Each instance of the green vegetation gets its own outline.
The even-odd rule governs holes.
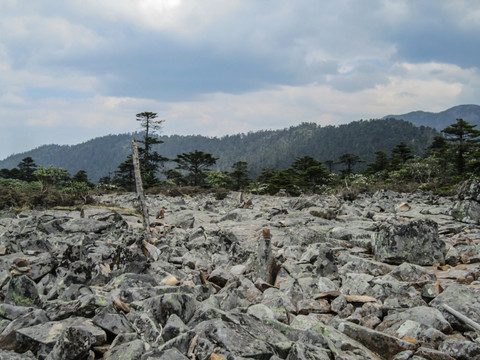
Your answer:
[[[337,156],[335,161],[330,156],[323,162],[311,155],[304,155],[293,158],[288,166],[264,166],[255,178],[251,176],[251,164],[243,160],[233,161],[228,170],[210,169],[218,164],[219,159],[210,153],[198,150],[181,153],[168,162],[173,166],[162,167],[166,159],[153,150],[153,144],[159,144],[158,139],[153,138],[152,131],[158,128],[161,122],[151,123],[141,142],[144,146],[140,152],[145,187],[148,193],[162,193],[175,195],[194,194],[212,191],[217,199],[223,199],[230,190],[243,190],[258,194],[274,195],[280,193],[296,196],[303,193],[336,193],[348,200],[353,199],[360,192],[372,192],[382,188],[404,191],[426,190],[444,194],[452,194],[459,182],[466,179],[480,176],[480,133],[474,126],[461,119],[444,129],[440,135],[431,136],[431,141],[423,141],[423,152],[414,149],[408,137],[386,149],[373,149],[370,155],[352,153],[356,146],[351,146],[346,152]],[[109,190],[120,191],[134,191],[134,181],[132,161],[130,156],[119,164],[113,178],[104,176],[96,187],[89,181],[86,170],[78,170],[72,178],[64,168],[37,166],[31,157],[24,157],[15,169],[0,169],[0,209],[11,208],[66,206],[90,203],[92,193]],[[142,119],[144,125],[156,118],[156,113],[140,113],[137,120]],[[315,128],[315,124],[304,124],[294,130],[307,136],[306,130]],[[319,213],[313,215],[328,218],[336,215]],[[275,152],[286,158],[290,157],[279,150]],[[358,123],[353,128],[359,131]],[[399,125],[396,121],[391,124]]]
[[[155,144],[150,148],[167,158],[174,159],[179,154],[197,151],[213,154],[217,159],[214,170],[230,172],[232,165],[240,161],[248,161],[248,177],[255,180],[264,168],[283,169],[287,168],[298,158],[308,155],[321,162],[331,172],[336,172],[344,168],[337,163],[339,156],[349,152],[357,155],[366,163],[356,163],[352,172],[357,172],[368,163],[374,160],[374,152],[380,150],[390,153],[391,149],[402,141],[411,149],[414,155],[423,155],[426,145],[431,143],[438,132],[432,128],[418,127],[401,120],[389,119],[387,120],[362,120],[338,126],[320,126],[314,123],[304,123],[281,130],[267,130],[224,136],[219,138],[196,135],[181,136],[177,135],[165,136],[157,136],[150,132],[149,136],[158,138],[164,144]],[[104,184],[108,177],[112,181],[120,163],[124,162],[131,151],[132,138],[140,140],[145,136],[145,131],[131,134],[111,135],[96,138],[81,144],[68,146],[46,145],[22,154],[13,155],[0,162],[0,168],[12,169],[26,156],[32,157],[36,163],[47,167],[51,165],[67,170],[71,175],[84,169],[93,183],[98,183],[101,177]],[[175,169],[177,163],[165,162],[166,170]],[[162,178],[163,174],[157,173],[157,178]],[[138,140],[139,147],[144,147]]]
[[[86,204],[92,201],[90,196],[94,186],[89,182],[87,174],[84,170],[79,171],[71,178],[65,169],[53,167],[36,166],[32,158],[26,156],[18,165],[18,167],[10,170],[6,169],[0,169],[0,209],[13,208],[21,209],[26,208],[50,208],[56,206],[70,206],[80,204]]]

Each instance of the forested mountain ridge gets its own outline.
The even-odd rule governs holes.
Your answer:
[[[408,121],[417,126],[426,126],[434,128],[440,131],[442,130],[454,122],[457,118],[461,118],[473,125],[477,125],[477,128],[480,128],[480,105],[469,104],[471,105],[459,105],[438,113],[427,112],[423,111],[416,111],[400,115],[387,115],[382,119],[393,118]]]
[[[197,135],[183,136],[175,135],[159,137],[164,143],[154,147],[159,153],[171,159],[182,153],[198,150],[213,154],[218,159],[215,170],[230,171],[231,165],[238,161],[247,161],[251,177],[255,177],[265,168],[287,168],[298,157],[309,155],[320,161],[332,160],[337,161],[339,156],[346,153],[354,153],[367,162],[373,161],[375,150],[382,150],[388,153],[400,142],[404,142],[417,154],[422,154],[437,133],[434,129],[422,126],[418,127],[406,121],[393,119],[384,120],[361,120],[338,126],[320,126],[314,123],[305,123],[280,130],[265,130],[214,138]],[[140,133],[109,135],[93,139],[77,145],[45,145],[24,153],[12,155],[0,162],[0,168],[14,168],[24,157],[31,156],[37,165],[62,167],[72,174],[85,169],[91,181],[97,182],[100,177],[112,174],[131,151],[131,141],[133,137],[140,138]]]

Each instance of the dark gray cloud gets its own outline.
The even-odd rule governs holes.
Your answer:
[[[161,0],[73,0],[61,2],[54,0],[0,1],[0,130],[5,138],[0,140],[4,145],[26,126],[33,129],[29,144],[38,145],[46,141],[46,134],[58,133],[59,142],[71,137],[70,131],[92,137],[111,132],[136,130],[135,124],[129,125],[131,115],[144,110],[159,111],[169,122],[169,132],[220,134],[264,128],[289,126],[302,121],[337,123],[422,109],[435,112],[465,102],[474,102],[480,95],[479,55],[480,3],[464,0],[439,1],[389,0],[288,1],[224,0]],[[0,155],[10,152],[10,146],[0,150]]]

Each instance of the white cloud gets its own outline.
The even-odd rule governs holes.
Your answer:
[[[287,127],[305,121],[313,121],[324,125],[418,110],[439,111],[458,104],[478,102],[480,91],[480,70],[475,61],[478,50],[476,31],[480,25],[480,3],[462,0],[444,2],[432,1],[389,0],[317,2],[306,0],[291,1],[221,0],[72,0],[65,2],[50,0],[24,2],[5,0],[0,2],[0,101],[2,140],[23,127],[32,130],[28,145],[54,141],[55,132],[61,132],[62,142],[105,134],[138,130],[135,114],[142,111],[155,111],[165,120],[165,133],[220,135],[262,129]],[[468,57],[457,55],[459,50],[469,50]]]

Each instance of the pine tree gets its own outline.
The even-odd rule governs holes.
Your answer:
[[[22,159],[22,161],[17,165],[19,172],[19,179],[27,182],[30,182],[35,180],[34,172],[37,170],[37,166],[32,158],[33,157],[26,157]]]
[[[156,120],[158,117],[157,113],[151,112],[143,112],[136,114],[136,120],[140,122],[145,134],[142,139],[137,142],[143,144],[143,147],[139,147],[139,154],[143,181],[145,186],[152,186],[156,181],[156,172],[159,166],[169,159],[162,156],[157,152],[153,150],[153,145],[164,143],[154,135],[161,130],[164,120]]]
[[[236,161],[232,166],[233,171],[232,172],[228,174],[232,180],[234,184],[234,190],[239,190],[247,186],[249,182],[248,171],[248,166],[247,162],[243,161]]]
[[[450,141],[455,158],[455,164],[458,175],[464,175],[467,159],[471,152],[475,152],[476,147],[480,140],[480,130],[475,129],[476,125],[473,125],[463,119],[459,118],[456,123],[453,124],[442,130],[446,137],[447,141]]]
[[[186,179],[189,184],[195,186],[200,186],[204,185],[206,174],[209,168],[215,164],[217,159],[213,155],[209,153],[205,153],[201,151],[195,150],[194,152],[186,153],[179,154],[175,160],[173,161],[177,162],[177,169],[186,171],[187,173]]]

